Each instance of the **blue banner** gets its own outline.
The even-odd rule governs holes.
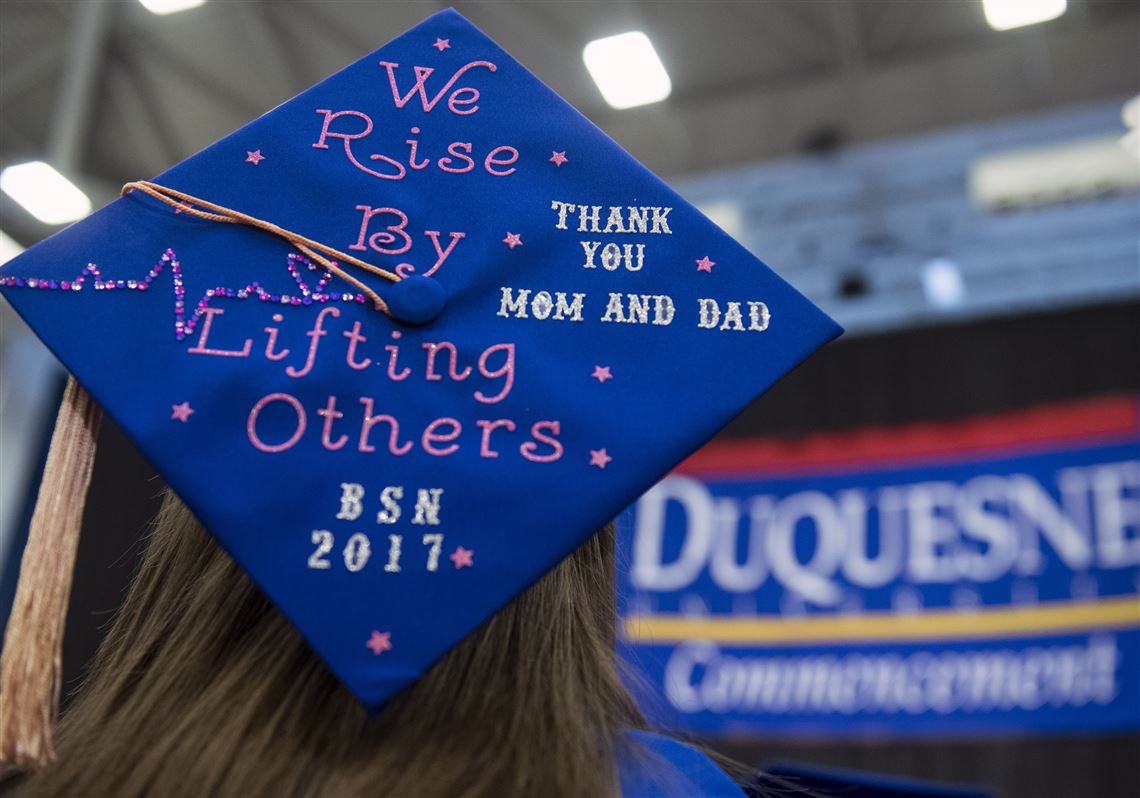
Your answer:
[[[836,447],[806,446],[812,457],[790,457],[785,470],[760,442],[736,441],[707,453],[654,487],[619,522],[622,653],[637,673],[632,682],[646,711],[658,722],[700,733],[723,735],[957,734],[1140,729],[1140,450],[1135,423],[1135,401],[1117,401],[1115,420],[1106,426],[1101,405],[1094,435],[1058,437],[1047,416],[1034,416],[1031,435],[1000,419],[878,438],[863,436],[846,462],[819,453]],[[989,444],[963,446],[980,434]],[[894,449],[899,456],[863,458]]]

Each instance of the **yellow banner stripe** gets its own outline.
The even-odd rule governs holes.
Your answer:
[[[911,614],[900,614],[880,612],[858,615],[834,615],[771,619],[751,617],[688,617],[676,615],[641,615],[622,619],[625,639],[644,644],[669,644],[698,639],[725,644],[760,644],[771,646],[833,643],[985,639],[996,637],[1023,637],[1045,634],[1140,626],[1140,597],[1132,595],[1089,601],[1057,602],[1018,607],[983,608],[968,610],[941,609]]]

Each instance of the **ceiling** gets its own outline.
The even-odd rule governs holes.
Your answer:
[[[1140,81],[1140,4],[1097,0],[1070,0],[1069,13],[1052,23],[1001,33],[988,29],[977,0],[815,0],[562,2],[457,2],[453,5],[654,170],[668,176],[728,167],[818,147],[873,140],[1135,92]],[[240,126],[439,10],[445,3],[211,0],[198,9],[162,17],[153,15],[131,0],[103,4],[103,9],[61,0],[0,0],[0,166],[37,156],[63,165],[101,203],[127,180],[151,176]],[[664,103],[620,112],[607,108],[582,66],[581,48],[590,39],[639,28],[652,38],[673,80],[674,94]],[[27,244],[51,231],[2,196],[0,221],[5,231]]]

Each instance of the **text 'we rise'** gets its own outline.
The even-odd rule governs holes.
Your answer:
[[[422,128],[413,125],[401,151],[382,152],[370,138],[375,126],[372,116],[357,109],[315,109],[323,118],[318,139],[311,147],[328,151],[330,139],[340,140],[346,158],[356,168],[374,177],[385,180],[402,180],[411,171],[421,171],[432,167],[445,173],[460,174],[472,172],[479,167],[492,176],[505,177],[515,173],[519,154],[517,147],[503,144],[487,147],[478,153],[472,141],[452,141],[441,154],[428,153],[422,150],[418,137]],[[456,116],[469,116],[479,112],[480,90],[470,85],[458,85],[461,79],[496,73],[497,67],[489,61],[472,61],[459,68],[442,85],[439,78],[431,80],[436,71],[433,67],[412,66],[412,77],[401,71],[398,64],[382,61],[379,65],[385,69],[395,109],[403,109],[415,99],[426,114],[441,108]],[[399,88],[402,80],[409,80],[404,89]]]

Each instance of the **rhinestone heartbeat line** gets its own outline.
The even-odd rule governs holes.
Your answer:
[[[173,249],[168,249],[142,279],[103,279],[99,266],[90,262],[77,277],[69,280],[0,276],[0,285],[44,290],[83,291],[91,277],[91,284],[96,291],[121,290],[147,291],[165,267],[169,269],[173,279],[175,339],[181,341],[192,333],[215,297],[244,299],[255,298],[267,303],[294,306],[306,306],[314,303],[343,302],[368,303],[365,294],[331,291],[325,290],[334,276],[331,271],[324,271],[314,288],[303,280],[300,265],[318,274],[321,270],[306,258],[296,253],[287,255],[287,269],[301,292],[299,296],[268,291],[255,280],[239,290],[222,286],[205,290],[187,320],[184,282],[180,263]]]

